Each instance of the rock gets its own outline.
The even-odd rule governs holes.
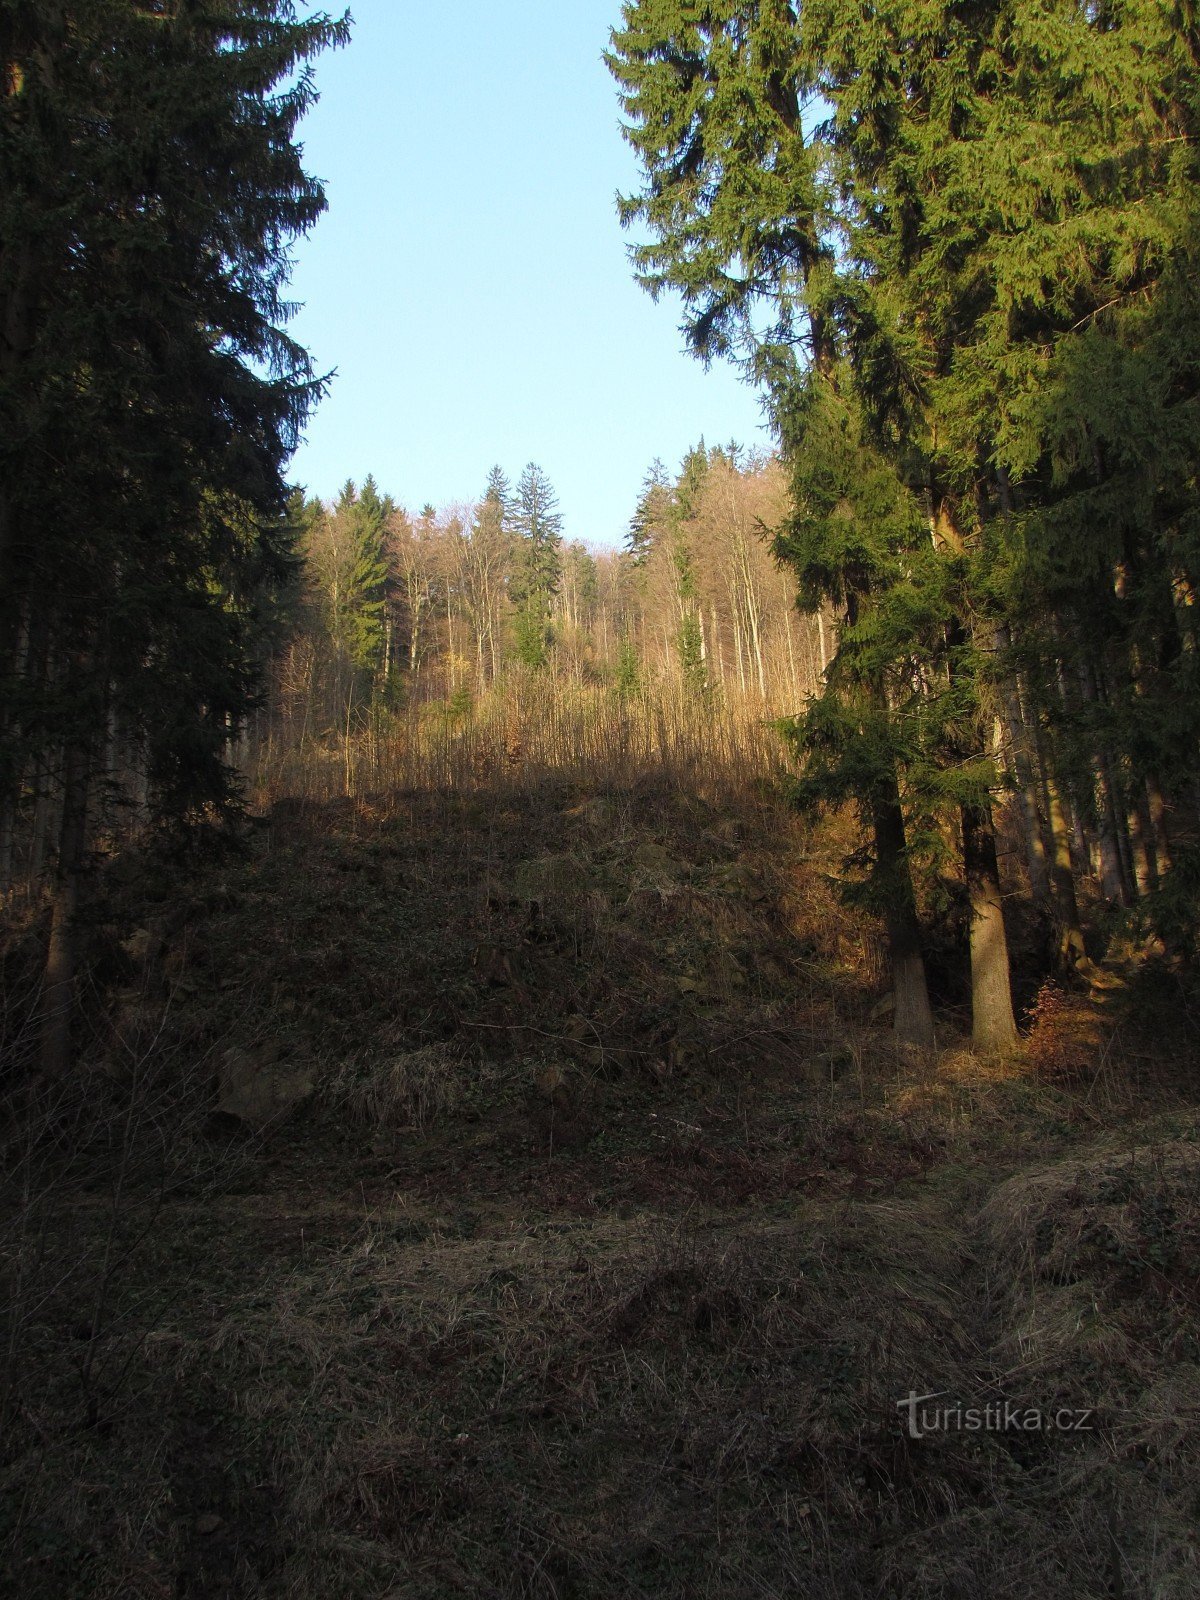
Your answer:
[[[315,1089],[315,1074],[310,1064],[281,1061],[279,1044],[272,1042],[253,1052],[234,1046],[225,1051],[220,1066],[218,1111],[259,1129],[280,1120],[312,1095]]]
[[[222,1517],[214,1513],[208,1513],[197,1517],[194,1525],[196,1534],[202,1537],[208,1537],[216,1533],[223,1525]]]
[[[888,993],[877,1002],[870,1011],[868,1019],[870,1023],[880,1023],[891,1020],[894,1016],[895,1010],[895,993]]]

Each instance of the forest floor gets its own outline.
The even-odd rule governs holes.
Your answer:
[[[954,952],[935,968],[944,1036],[937,1060],[907,1061],[891,1049],[869,929],[837,905],[836,840],[809,834],[770,797],[681,794],[650,784],[620,792],[400,797],[386,804],[279,805],[245,852],[178,881],[142,865],[111,874],[93,916],[94,1037],[81,1083],[13,1117],[4,1203],[7,1367],[0,1463],[0,1587],[25,1597],[278,1597],[347,1600],[856,1597],[1183,1597],[1200,1593],[1200,1051],[1186,980],[1164,966],[1111,961],[1092,995],[1043,994],[1033,1045],[1014,1061],[987,1063],[965,1048]],[[910,1429],[909,1394],[980,1412]],[[14,934],[6,970],[15,987],[23,945]]]

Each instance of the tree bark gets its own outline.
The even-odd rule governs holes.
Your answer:
[[[1047,911],[1051,904],[1050,882],[1043,821],[1038,804],[1033,752],[1016,679],[1007,675],[1000,686],[1004,720],[1010,749],[1021,813],[1031,893],[1035,906]],[[1003,624],[996,631],[997,652],[1007,651],[1011,645],[1009,629]]]
[[[970,941],[972,1008],[972,1041],[976,1048],[990,1052],[1011,1050],[1019,1039],[1012,1005],[1010,971],[991,807],[983,805],[961,807],[964,862],[970,909]]]
[[[1076,893],[1072,864],[1070,835],[1060,790],[1056,781],[1047,773],[1046,788],[1049,804],[1049,820],[1053,848],[1052,872],[1058,928],[1057,947],[1057,963],[1064,972],[1072,970],[1087,959]]]
[[[1106,898],[1113,903],[1124,905],[1130,901],[1122,859],[1111,765],[1108,752],[1098,748],[1091,759],[1097,806],[1097,840],[1099,848],[1101,888]],[[1086,660],[1080,665],[1079,678],[1085,704],[1096,706],[1100,699],[1095,670]]]
[[[977,803],[960,805],[964,875],[968,892],[970,965],[972,1004],[972,1036],[974,1047],[990,1052],[1004,1052],[1015,1047],[1018,1037],[1012,1003],[1009,961],[991,797],[985,793]],[[944,501],[938,508],[934,528],[934,547],[960,551],[965,543],[955,521],[952,508]],[[952,644],[967,638],[966,626],[956,617],[948,626],[948,642]],[[967,747],[960,753],[973,754]]]
[[[1138,896],[1143,897],[1153,892],[1157,885],[1157,873],[1151,847],[1152,832],[1147,801],[1144,793],[1140,796],[1135,793],[1132,798],[1128,814],[1128,831],[1134,877]]]
[[[1166,819],[1166,804],[1157,777],[1150,775],[1145,784],[1152,831],[1157,874],[1160,879],[1171,870],[1172,854]]]
[[[61,1077],[71,1063],[71,1025],[74,1008],[78,959],[78,910],[80,885],[86,848],[90,766],[87,748],[73,743],[67,750],[64,765],[63,806],[50,935],[42,993],[40,1044],[42,1072],[48,1077]]]
[[[895,1043],[931,1052],[936,1044],[933,1016],[929,998],[919,922],[908,867],[904,821],[897,791],[876,805],[873,818],[877,860],[883,878],[893,887],[885,916],[895,1003],[893,1030]]]

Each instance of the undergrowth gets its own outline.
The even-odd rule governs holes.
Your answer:
[[[882,976],[872,927],[839,905],[834,878],[845,841],[807,830],[760,786],[584,783],[555,781],[280,803],[241,854],[146,892],[152,873],[115,874],[91,916],[88,1070],[55,1097],[32,1095],[12,1068],[3,1232],[7,1366],[0,1465],[1,1581],[30,1600],[165,1597],[699,1597],[1175,1597],[1197,1591],[1197,1131],[1189,980],[1150,963],[1093,995],[1042,990],[1027,1051],[1007,1063],[976,1061],[950,1022],[936,1062],[899,1058],[875,1012]],[[949,1405],[1087,1412],[1087,1430],[909,1431],[901,1401],[936,1393]],[[10,1060],[19,1060],[23,929],[8,944]],[[1170,1032],[1148,1026],[1172,994]]]

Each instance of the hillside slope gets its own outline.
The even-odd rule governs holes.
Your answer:
[[[245,853],[147,897],[145,869],[113,883],[96,915],[94,1068],[69,1095],[14,1124],[5,1234],[9,1368],[0,1490],[5,1582],[25,1596],[622,1597],[1181,1595],[1196,1592],[1200,1141],[1187,1063],[1138,1033],[1126,999],[1093,1008],[1094,1047],[989,1067],[955,1045],[952,1016],[938,1063],[898,1061],[874,1012],[881,988],[868,928],[837,906],[834,842],[809,835],[767,795],[716,800],[648,784],[598,794],[547,784],[534,795],[278,807]],[[901,1403],[912,1392],[967,1406],[1088,1414],[1080,1431],[944,1426],[913,1439]]]

